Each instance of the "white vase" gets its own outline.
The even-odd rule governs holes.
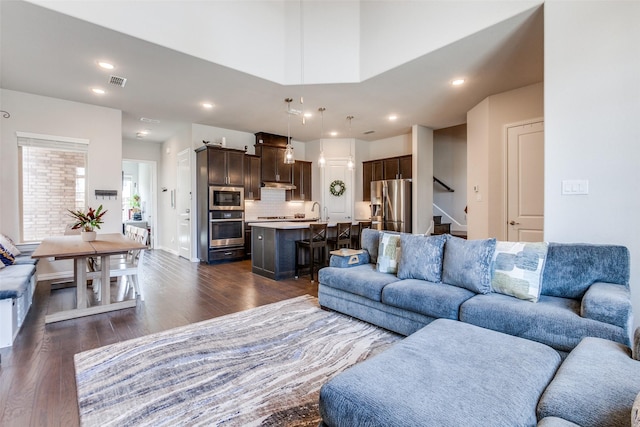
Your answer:
[[[96,238],[96,231],[81,231],[82,240],[87,242],[94,241]]]

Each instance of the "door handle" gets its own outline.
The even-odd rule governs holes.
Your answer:
[[[513,226],[515,225],[519,225],[521,223],[517,222],[514,222],[516,221],[512,220],[508,223]]]

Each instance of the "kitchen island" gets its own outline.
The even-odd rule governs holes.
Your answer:
[[[295,277],[295,252],[296,248],[295,241],[308,238],[310,222],[281,221],[283,222],[250,222],[246,225],[252,228],[251,238],[252,250],[252,272],[256,274],[276,280],[280,280]],[[326,223],[330,229],[336,227],[336,222]],[[354,221],[354,225],[359,224]],[[328,234],[331,235],[331,229]]]

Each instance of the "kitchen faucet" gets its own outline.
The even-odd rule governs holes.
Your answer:
[[[315,207],[317,204],[318,208],[318,214],[321,220],[321,211],[320,204],[316,201],[314,201],[312,205],[312,207],[311,211],[314,212],[315,212]]]

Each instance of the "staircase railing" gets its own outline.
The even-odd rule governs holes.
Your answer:
[[[434,175],[433,180],[433,181],[439,184],[443,187],[449,192],[454,192],[455,190],[436,177]]]
[[[466,224],[462,224],[456,220],[456,219],[441,208],[437,205],[438,204],[433,203],[433,207],[435,208],[441,213],[458,226],[464,230],[468,229]]]

